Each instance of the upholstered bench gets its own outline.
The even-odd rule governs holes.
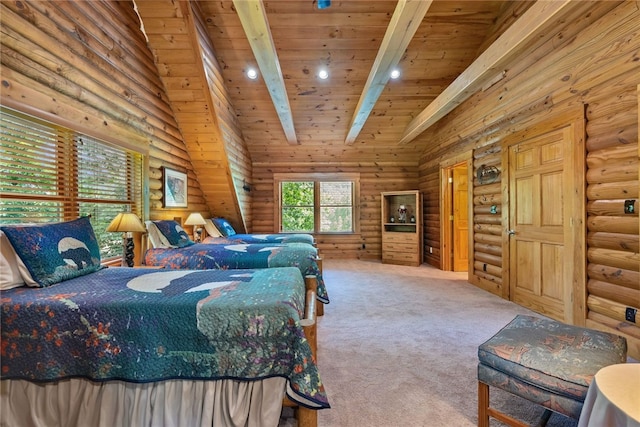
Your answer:
[[[579,418],[589,385],[597,371],[606,366],[626,362],[627,344],[625,338],[612,334],[565,324],[551,320],[530,316],[518,315],[507,325],[478,348],[478,427],[489,427],[489,416],[511,426],[522,427],[527,424],[490,406],[489,397],[489,387],[496,387],[540,405],[546,409],[539,425],[544,425],[553,411],[575,419]]]

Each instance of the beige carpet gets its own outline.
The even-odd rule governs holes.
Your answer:
[[[355,260],[325,260],[323,264],[324,276],[331,303],[325,307],[325,314],[319,321],[318,338],[320,371],[332,408],[319,411],[318,427],[374,426],[378,427],[431,426],[461,427],[477,425],[477,384],[476,380],[477,348],[518,314],[535,314],[528,310],[494,296],[471,285],[466,281],[467,273],[448,273],[425,265],[418,267],[405,267]],[[542,412],[540,408],[518,398],[497,391],[492,393],[492,401],[522,419],[536,424]],[[554,414],[547,425],[555,427],[574,427],[576,421]],[[285,412],[280,427],[290,427],[296,424],[290,413]],[[502,426],[499,422],[492,420],[491,426]]]

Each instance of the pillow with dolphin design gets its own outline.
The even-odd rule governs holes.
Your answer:
[[[181,248],[195,244],[189,237],[185,230],[175,220],[159,220],[157,221],[153,221],[157,228],[164,236],[172,247]]]
[[[231,225],[227,219],[219,217],[220,218],[213,218],[212,220],[215,226],[224,237],[228,237],[232,236],[236,234],[236,232],[232,225]]]

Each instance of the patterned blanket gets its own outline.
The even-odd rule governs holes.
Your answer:
[[[295,268],[196,271],[108,268],[45,288],[15,288],[1,293],[1,378],[45,382],[76,377],[99,381],[116,380],[147,382],[171,379],[231,379],[252,380],[278,376],[287,378],[290,398],[318,408],[330,407],[311,350],[299,321],[304,309],[305,287],[299,270]]]
[[[309,234],[303,234],[299,233],[295,234],[284,233],[268,234],[257,234],[236,234],[226,237],[219,237],[209,236],[204,239],[203,243],[216,244],[254,243],[305,243],[313,245],[314,241],[314,237]]]
[[[302,243],[274,244],[249,244],[245,243],[233,244],[211,244],[202,243],[180,248],[152,248],[145,253],[144,264],[150,266],[161,266],[171,269],[229,269],[289,267],[298,267],[303,276],[316,275],[318,283],[318,300],[324,303],[329,303],[327,292],[317,260],[317,249],[310,245]]]

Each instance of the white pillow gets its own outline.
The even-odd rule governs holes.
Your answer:
[[[153,221],[145,221],[145,223],[152,248],[172,248],[175,246],[172,246],[164,235],[162,234]]]
[[[32,277],[27,268],[20,258],[16,254],[14,249],[6,235],[0,230],[0,290],[6,290],[25,285],[26,284],[30,286],[40,287]]]
[[[212,219],[205,219],[206,223],[205,223],[204,227],[207,233],[207,235],[214,237],[223,237],[222,235],[213,222]]]

